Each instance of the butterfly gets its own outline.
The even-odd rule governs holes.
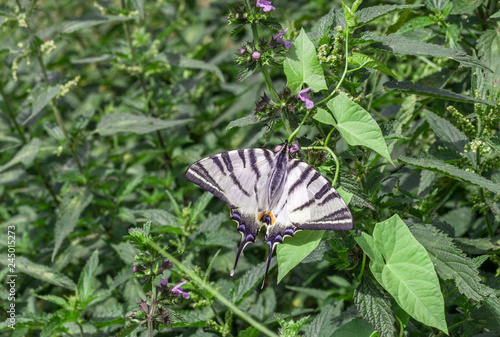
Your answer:
[[[353,219],[350,210],[330,182],[312,167],[299,159],[292,158],[290,151],[290,144],[285,143],[274,151],[263,148],[240,149],[220,153],[202,159],[190,165],[185,174],[186,178],[213,194],[229,206],[232,220],[238,223],[237,230],[241,232],[242,239],[236,254],[235,266],[229,275],[233,276],[241,254],[247,245],[254,242],[262,226],[267,226],[265,241],[270,247],[262,288],[266,281],[274,249],[287,236],[292,237],[299,230],[349,230],[353,228]]]

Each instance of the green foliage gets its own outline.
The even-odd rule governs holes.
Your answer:
[[[418,3],[367,1],[233,1],[153,1],[133,0],[117,2],[39,1],[9,1],[0,5],[1,42],[0,95],[0,222],[2,230],[0,272],[5,280],[0,288],[0,331],[25,336],[139,335],[204,336],[444,336],[498,335],[500,331],[500,286],[496,277],[500,272],[500,65],[499,4],[494,1],[426,1]],[[234,276],[230,277],[239,236],[224,204],[184,179],[185,168],[200,158],[231,149],[275,146],[286,140],[302,147],[294,156],[307,162],[332,181],[354,215],[354,232],[301,231],[277,247],[264,289],[260,290],[268,247],[257,242],[246,249]]]

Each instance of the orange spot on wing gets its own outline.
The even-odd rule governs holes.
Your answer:
[[[262,218],[267,215],[270,217],[271,221],[272,222],[268,225],[273,225],[275,222],[275,217],[271,212],[263,211],[259,213],[258,214],[258,220],[262,222]]]

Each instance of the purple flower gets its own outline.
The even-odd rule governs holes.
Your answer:
[[[246,50],[244,47],[242,47],[238,50],[237,54],[240,55],[244,54]]]
[[[289,41],[284,40],[282,37],[288,30],[288,28],[285,29],[285,30],[279,33],[278,34],[274,39],[279,42],[285,43],[284,44],[286,49],[289,49],[292,43]]]
[[[187,282],[188,281],[184,281],[178,284],[172,289],[172,293],[177,294],[178,294],[182,295],[185,299],[189,299],[190,298],[190,294],[186,292],[179,288]]]
[[[292,154],[300,149],[300,148],[298,144],[293,145],[290,149],[290,154]]]
[[[296,96],[298,99],[304,102],[305,102],[307,110],[308,109],[310,109],[314,107],[314,102],[310,100],[310,96],[305,93],[309,91],[313,88],[309,87],[308,88],[302,89]]]
[[[134,273],[137,272],[138,268],[137,266],[133,266],[133,271]]]
[[[274,151],[275,152],[279,152],[281,150],[282,146],[280,145],[276,146],[276,147]]]
[[[271,10],[275,10],[275,6],[274,8],[271,4],[271,1],[265,0],[257,0],[256,2],[256,6],[259,7],[263,8],[263,11],[266,12],[270,11]]]
[[[161,284],[162,286],[166,286],[168,283],[168,279],[161,279]]]
[[[259,60],[261,56],[261,53],[257,51],[256,51],[252,53],[252,58],[255,60]]]

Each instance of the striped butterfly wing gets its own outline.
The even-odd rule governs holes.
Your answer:
[[[273,252],[276,245],[283,242],[283,239],[288,236],[293,236],[297,231],[304,230],[349,230],[353,228],[353,220],[351,212],[341,197],[329,181],[312,167],[299,159],[290,159],[287,168],[287,176],[285,192],[282,197],[283,201],[277,204],[286,204],[285,210],[279,213],[276,217],[276,223],[272,226],[268,227],[265,239],[266,243],[270,246],[270,251],[267,263],[266,276],[272,257]]]
[[[262,225],[258,218],[259,208],[265,198],[266,189],[265,185],[275,156],[274,152],[266,149],[242,149],[225,152],[202,159],[190,165],[185,174],[186,178],[210,192],[223,201],[229,206],[231,213],[231,219],[238,223],[238,230],[242,235],[242,240],[238,249],[234,267],[230,274],[233,275],[241,253],[248,244],[254,242]]]

